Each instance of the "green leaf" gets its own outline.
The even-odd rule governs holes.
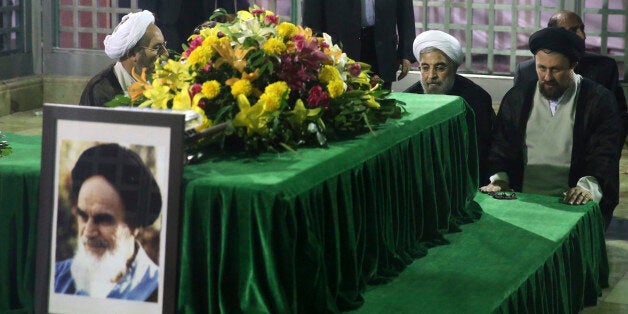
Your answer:
[[[120,94],[113,97],[115,98],[109,101],[104,104],[105,107],[112,107],[127,106],[131,106],[131,99],[127,96]]]

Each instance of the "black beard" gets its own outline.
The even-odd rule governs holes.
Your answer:
[[[554,101],[559,99],[565,92],[568,88],[569,87],[563,87],[559,85],[556,85],[556,89],[555,90],[551,92],[545,89],[544,84],[545,83],[539,82],[539,89],[542,95],[547,99],[552,100]]]

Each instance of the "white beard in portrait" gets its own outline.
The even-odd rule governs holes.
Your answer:
[[[129,256],[134,256],[135,240],[133,236],[128,228],[119,228],[116,232],[116,243],[110,243],[100,238],[93,238],[81,237],[77,252],[73,260],[71,271],[75,284],[76,290],[86,292],[89,296],[99,298],[106,298],[118,281],[126,274]],[[101,257],[84,248],[87,242],[92,246],[108,247]]]

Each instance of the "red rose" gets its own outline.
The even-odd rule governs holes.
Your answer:
[[[325,92],[323,90],[321,86],[316,85],[310,89],[308,98],[307,99],[308,106],[311,108],[321,107],[328,108],[330,99],[329,95]]]

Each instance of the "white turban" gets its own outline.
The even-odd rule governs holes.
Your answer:
[[[119,24],[115,28],[111,35],[107,35],[104,40],[105,52],[111,59],[118,59],[124,55],[129,50],[135,46],[145,33],[148,26],[155,21],[154,14],[147,10],[134,13],[130,13],[124,16]]]
[[[463,54],[461,46],[458,40],[454,37],[444,32],[436,30],[429,30],[418,35],[413,42],[413,52],[417,60],[420,62],[420,54],[423,49],[430,47],[436,48],[444,53],[459,66],[463,61]]]

